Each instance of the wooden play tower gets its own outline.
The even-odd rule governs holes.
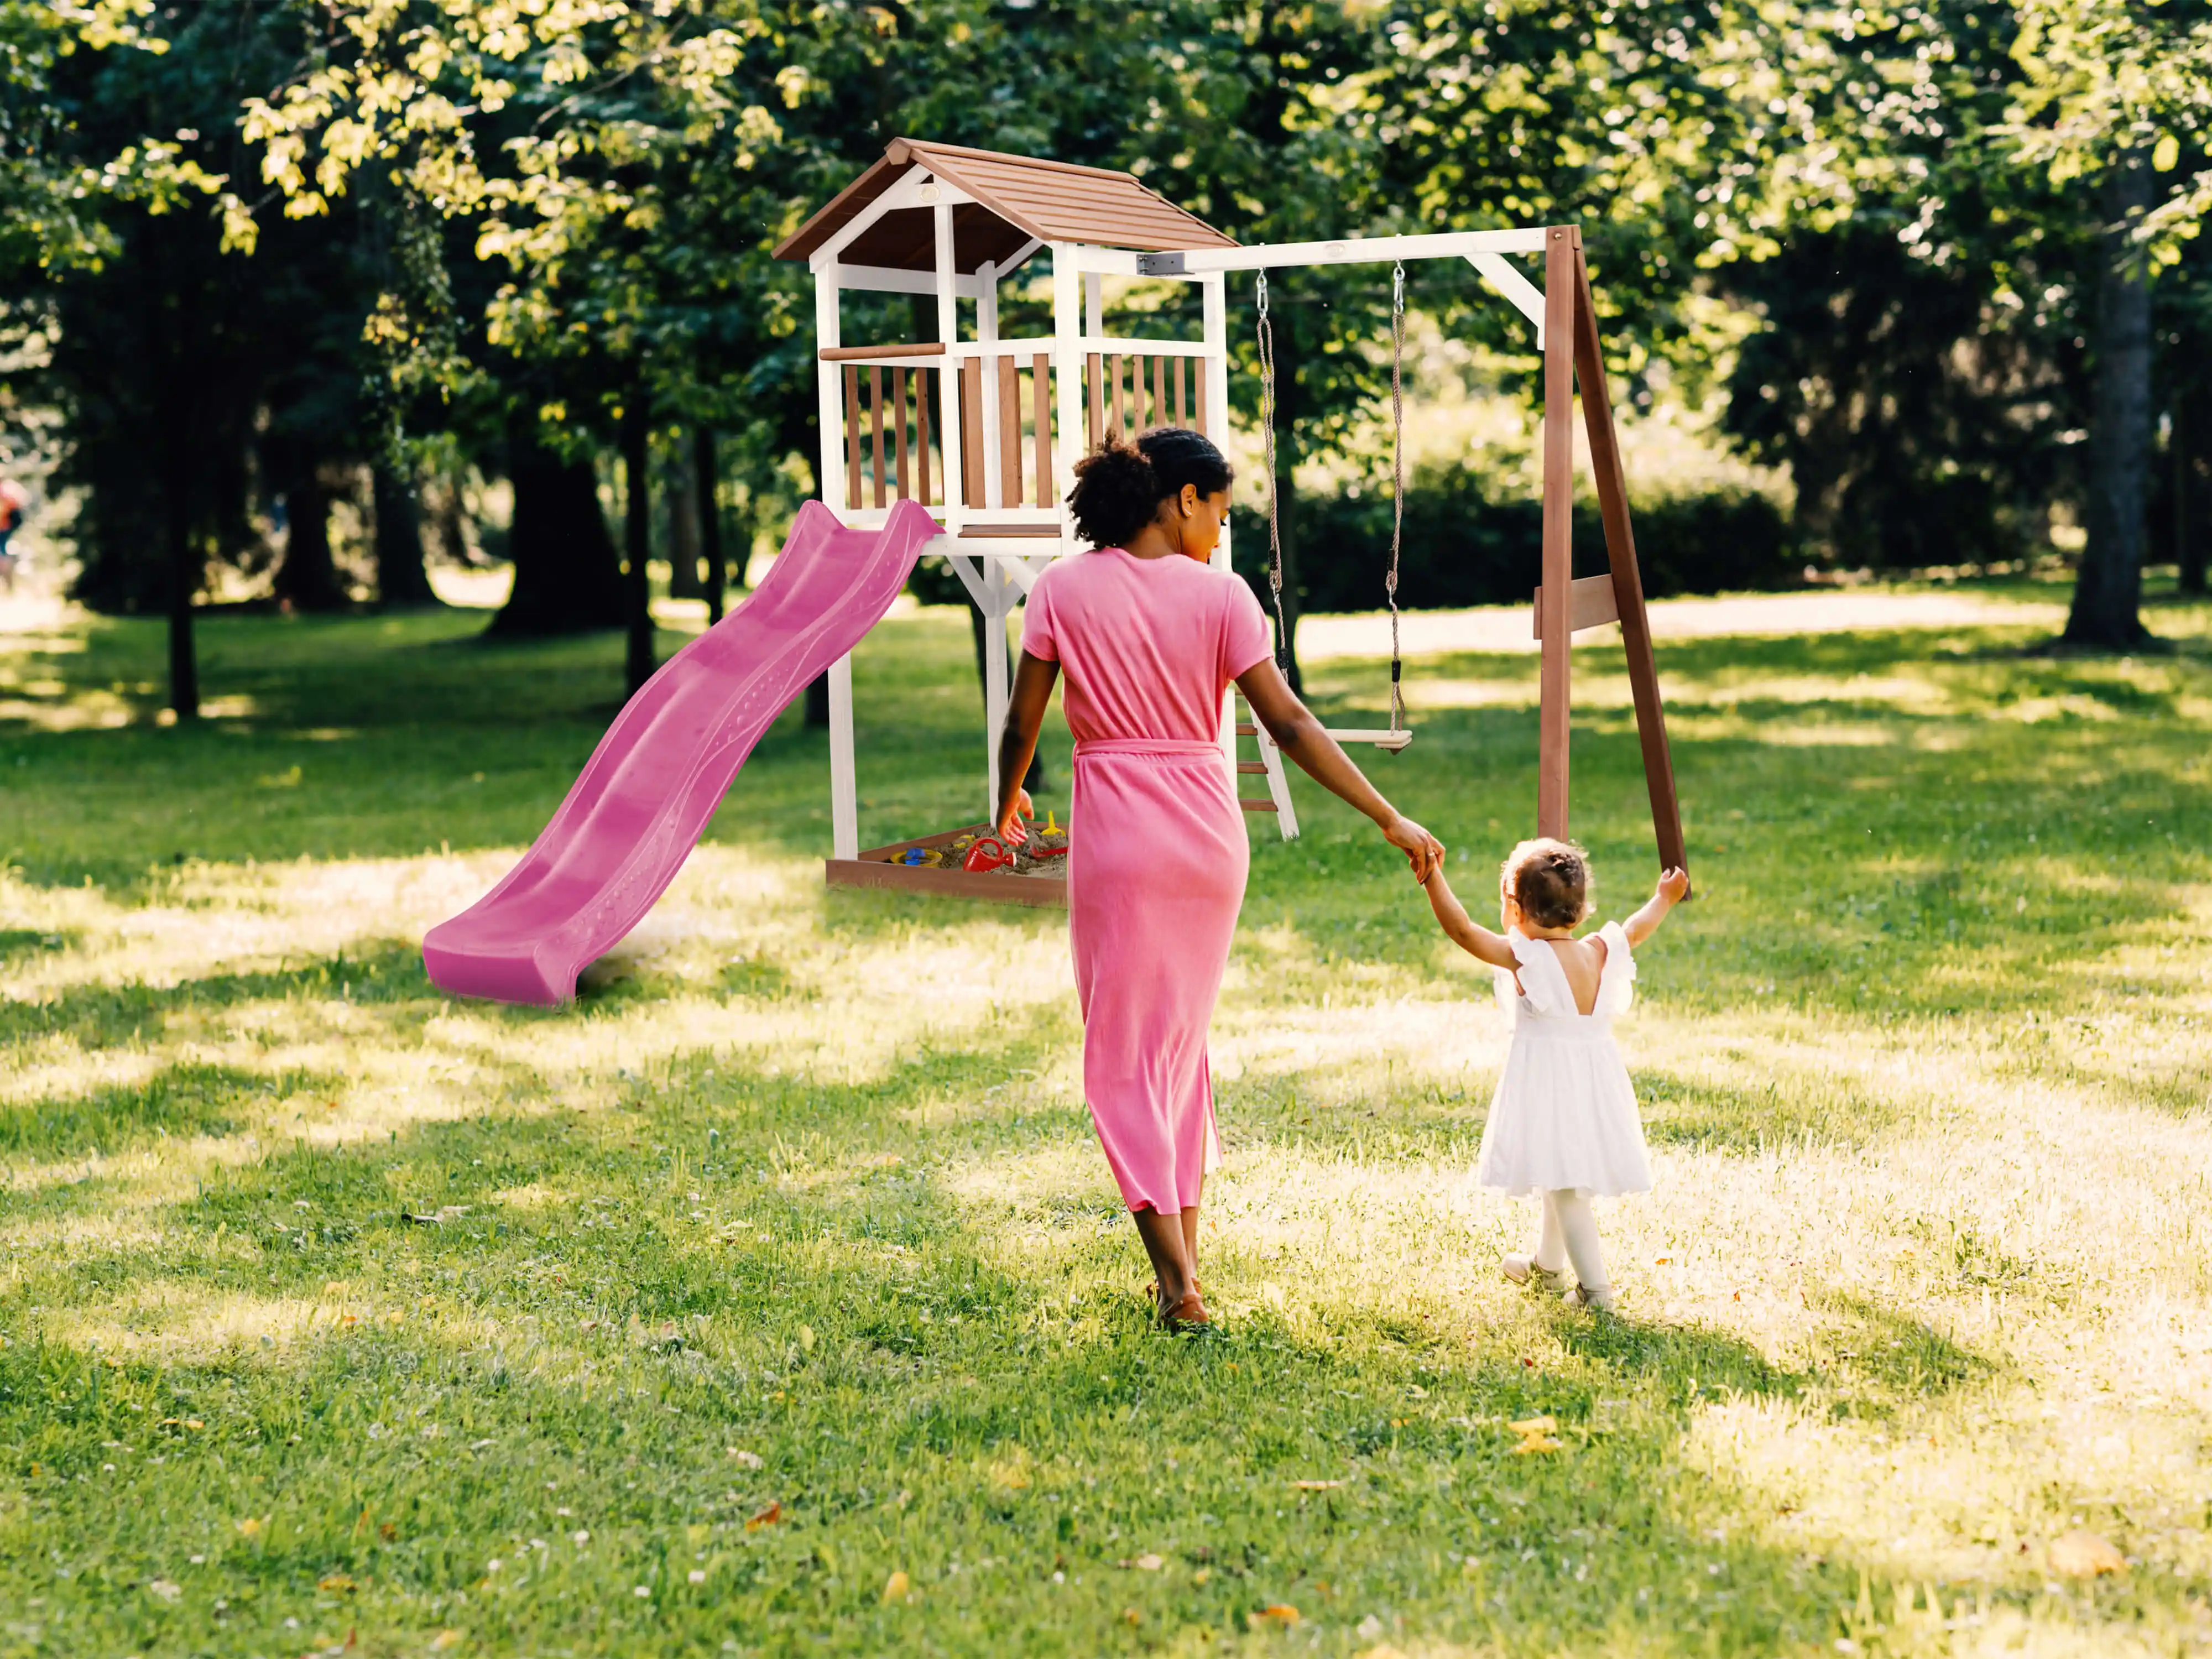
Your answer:
[[[987,799],[996,799],[996,741],[1009,695],[1005,620],[1052,559],[1083,551],[1065,503],[1078,459],[1107,432],[1186,424],[1220,439],[1228,432],[1227,273],[1327,264],[1463,258],[1534,326],[1545,364],[1542,579],[1534,609],[1542,654],[1538,824],[1541,834],[1568,834],[1570,642],[1573,632],[1618,620],[1624,635],[1661,864],[1686,862],[1656,674],[1579,230],[1571,225],[1243,247],[1124,173],[902,139],[776,249],[776,258],[807,261],[815,279],[821,446],[817,467],[826,503],[848,527],[880,526],[901,499],[925,506],[944,529],[927,550],[945,556],[985,616]],[[830,671],[833,881],[921,886],[1048,904],[1056,884],[894,867],[895,848],[860,848],[849,657]],[[1108,333],[1104,278],[1161,278],[1195,283],[1202,298],[1198,338]],[[1571,580],[1572,404],[1578,382],[1609,560],[1608,574]],[[935,339],[845,344],[840,298],[848,292],[919,295],[934,303]],[[1246,800],[1294,836],[1297,825],[1279,753],[1224,700],[1220,726],[1224,768],[1266,781],[1267,794]],[[1052,333],[1007,338],[999,326],[1001,284],[1041,255],[1049,259]],[[1540,290],[1512,261],[1533,254],[1544,258]],[[1255,744],[1257,759],[1240,760],[1239,737]],[[1231,550],[1224,533],[1215,562],[1226,568]]]

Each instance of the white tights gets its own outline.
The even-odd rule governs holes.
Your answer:
[[[1610,1289],[1601,1255],[1597,1224],[1589,1199],[1576,1188],[1549,1190],[1542,1195],[1540,1234],[1532,1261],[1538,1268],[1549,1275],[1561,1273],[1571,1262],[1582,1287],[1592,1295],[1605,1295]]]

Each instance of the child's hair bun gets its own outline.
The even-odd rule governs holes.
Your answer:
[[[1514,848],[1501,866],[1501,894],[1516,900],[1523,916],[1540,927],[1574,927],[1587,917],[1591,907],[1592,882],[1587,853],[1578,845],[1549,836],[1524,841]]]

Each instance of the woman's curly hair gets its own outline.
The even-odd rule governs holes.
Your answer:
[[[1075,466],[1076,481],[1068,499],[1079,535],[1094,548],[1122,546],[1155,518],[1162,501],[1179,495],[1185,484],[1193,484],[1202,497],[1228,489],[1233,480],[1233,470],[1217,447],[1204,435],[1189,428],[1168,427],[1146,430],[1132,444],[1113,434]]]
[[[1516,900],[1523,916],[1538,927],[1566,928],[1578,925],[1589,913],[1594,884],[1586,851],[1577,845],[1553,838],[1543,837],[1522,842],[1512,849],[1501,866],[1501,896]]]

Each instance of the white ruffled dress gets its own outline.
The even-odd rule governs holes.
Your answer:
[[[1507,935],[1519,964],[1519,975],[1500,969],[1496,976],[1498,999],[1514,1023],[1510,1051],[1482,1137],[1478,1170],[1480,1184],[1516,1195],[1567,1188],[1597,1197],[1650,1191],[1652,1179],[1633,1087],[1612,1034],[1612,1020],[1631,1005],[1636,966],[1624,929],[1613,921],[1600,930],[1607,951],[1592,1013],[1582,1015],[1553,945],[1514,931]]]

